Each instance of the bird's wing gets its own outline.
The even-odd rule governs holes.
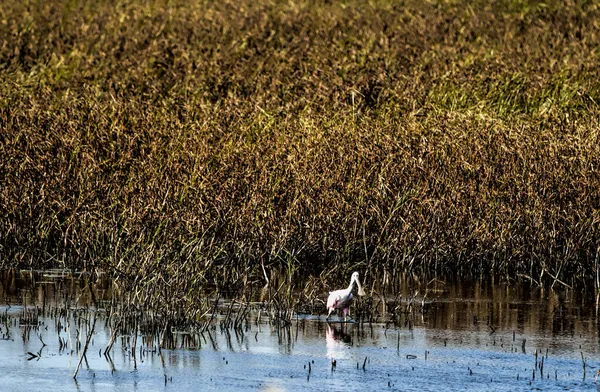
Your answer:
[[[340,301],[341,297],[339,290],[337,291],[333,291],[329,293],[329,296],[327,302],[327,307],[329,308],[336,307],[337,303]]]
[[[347,308],[350,304],[352,302],[353,296],[351,292],[345,295],[340,297],[337,303],[337,306],[341,308]]]

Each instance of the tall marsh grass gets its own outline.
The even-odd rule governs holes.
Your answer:
[[[193,304],[197,290],[207,286],[242,288],[284,272],[291,282],[299,273],[345,278],[348,271],[434,273],[442,276],[496,274],[512,279],[522,276],[544,284],[595,284],[600,243],[600,106],[600,11],[596,2],[464,1],[270,1],[29,1],[0,3],[0,263],[4,267],[106,269],[133,288],[162,287],[157,298]]]

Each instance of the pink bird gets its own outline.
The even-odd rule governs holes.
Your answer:
[[[362,296],[366,295],[364,291],[359,280],[359,272],[354,272],[351,277],[349,288],[334,291],[330,292],[327,302],[328,316],[327,314],[326,320],[328,320],[332,312],[337,309],[343,309],[344,317],[344,321],[347,321],[347,315],[349,311],[349,308],[353,298],[352,290],[353,291],[355,282],[358,288],[358,295]]]

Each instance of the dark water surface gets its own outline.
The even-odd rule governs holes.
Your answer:
[[[256,312],[250,314],[248,323],[240,330],[215,328],[197,336],[195,347],[158,351],[153,343],[143,344],[141,338],[133,356],[128,337],[119,336],[109,356],[102,355],[113,332],[105,324],[106,317],[99,317],[89,348],[75,381],[73,377],[86,336],[84,316],[93,296],[84,281],[57,274],[36,275],[8,274],[0,284],[0,331],[0,391],[103,391],[119,389],[139,391],[238,390],[284,391],[303,390],[347,391],[352,390],[408,390],[433,391],[597,390],[594,378],[600,365],[599,327],[594,295],[571,290],[559,292],[531,288],[525,285],[463,284],[444,284],[442,288],[429,292],[424,301],[415,299],[415,310],[400,318],[399,327],[390,322],[364,323],[325,323],[323,315],[299,314],[289,327],[279,327],[270,323],[267,314],[258,319]],[[405,293],[402,300],[379,302],[382,314],[406,309],[409,296]],[[94,301],[109,300],[110,286],[94,286]]]

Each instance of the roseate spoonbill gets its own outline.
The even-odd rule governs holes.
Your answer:
[[[334,310],[339,309],[343,309],[344,317],[344,321],[347,321],[347,316],[351,302],[352,302],[353,296],[352,292],[355,282],[358,288],[358,295],[362,296],[366,295],[361,285],[358,272],[354,272],[351,277],[349,288],[334,291],[330,292],[327,302],[328,314],[325,320],[328,320],[330,315]]]

